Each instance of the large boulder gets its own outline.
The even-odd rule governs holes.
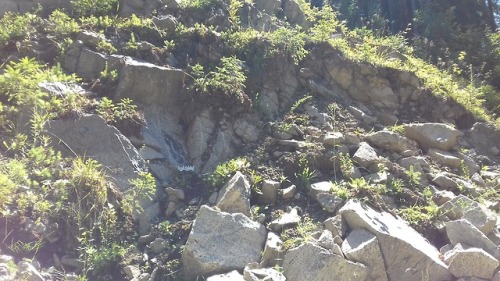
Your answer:
[[[246,216],[240,213],[233,214],[222,212],[204,205],[198,212],[187,241],[184,247],[181,260],[184,268],[183,274],[186,280],[194,280],[198,276],[208,276],[233,270],[243,270],[248,263],[260,261],[260,258],[266,238],[266,231],[264,226],[258,223],[253,221]]]
[[[250,185],[243,174],[241,172],[237,172],[223,187],[219,193],[217,200],[216,206],[221,210],[225,212],[234,213],[241,213],[247,216],[250,216]]]
[[[434,148],[442,150],[447,151],[454,147],[457,141],[457,138],[459,134],[459,131],[449,125],[437,123],[422,123],[420,124],[408,124],[404,126],[405,130],[405,136],[410,139],[417,141],[420,146],[424,149]]]
[[[477,152],[482,155],[486,155],[499,161],[500,137],[500,129],[494,125],[486,123],[479,122],[474,124],[470,131],[471,132],[466,133],[470,140],[469,142],[473,145]]]
[[[120,131],[113,126],[108,125],[102,118],[96,115],[84,115],[76,119],[62,119],[50,121],[46,127],[46,129],[52,140],[54,147],[62,152],[64,156],[72,156],[89,157],[95,159],[106,168],[105,171],[116,184],[121,191],[127,190],[130,187],[129,180],[136,178],[139,172],[146,171],[146,164],[136,149],[126,137],[120,133]]]
[[[446,223],[446,233],[452,245],[462,244],[463,245],[468,245],[472,247],[476,247],[484,250],[491,255],[497,259],[500,259],[500,248],[491,241],[488,237],[472,224],[468,221],[464,219],[458,219],[460,220],[450,221]]]
[[[377,147],[388,150],[394,152],[401,153],[407,150],[416,151],[416,145],[414,141],[411,141],[405,137],[401,136],[400,134],[390,131],[386,130],[382,130],[377,132],[371,133],[366,136],[366,140],[371,144]]]
[[[455,248],[445,254],[445,261],[449,266],[450,271],[456,278],[467,277],[475,277],[487,279],[491,279],[494,275],[495,271],[499,264],[499,261],[482,249],[476,248],[463,249],[461,245],[457,244]]]
[[[385,269],[384,260],[380,249],[378,240],[376,236],[364,229],[354,229],[342,243],[342,250],[346,257],[349,260],[361,263],[367,266],[369,271],[368,275],[370,280],[379,281],[387,281],[387,274]]]
[[[385,212],[378,212],[368,206],[362,204],[356,200],[351,200],[339,211],[351,229],[363,228],[376,236],[386,265],[388,280],[422,281],[422,276],[426,276],[426,280],[433,281],[450,280],[451,276],[446,266],[439,258],[439,251],[417,232],[407,225],[405,221],[390,214]]]
[[[361,142],[359,147],[358,149],[352,157],[353,161],[363,167],[368,168],[372,165],[378,163],[379,159],[377,154],[375,150],[369,144],[365,142]]]
[[[184,74],[183,70],[159,66],[149,63],[127,58],[121,69],[115,98],[119,99],[124,98],[130,98],[135,101],[147,105],[156,105],[163,106],[175,111],[179,110],[176,106],[181,98],[181,94],[184,81]]]
[[[283,266],[284,274],[287,281],[325,281],[334,280],[338,281],[361,280],[365,280],[367,273],[367,268],[362,264],[349,261],[340,255],[332,254],[330,251],[312,243],[305,243],[296,248],[289,250],[284,257]]]

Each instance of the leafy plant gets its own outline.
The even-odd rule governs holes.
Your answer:
[[[299,171],[295,173],[295,175],[297,182],[298,187],[303,189],[304,190],[309,190],[311,184],[312,178],[313,180],[316,176],[316,171],[310,169],[308,160],[305,158],[301,158],[299,161]]]
[[[52,24],[48,26],[47,29],[55,33],[57,37],[62,38],[73,35],[78,32],[80,28],[77,22],[62,11],[58,9],[51,13],[49,17],[49,23]]]
[[[129,213],[139,213],[143,211],[142,204],[146,201],[150,201],[155,193],[156,191],[156,182],[154,177],[150,173],[144,172],[140,172],[137,178],[130,180],[131,187],[125,194],[122,204],[124,209]]]
[[[349,189],[347,187],[344,181],[339,183],[337,182],[334,183],[332,183],[332,188],[331,190],[333,194],[342,199],[346,200],[350,198],[351,197],[351,193]]]
[[[313,98],[311,95],[306,95],[295,102],[290,109],[289,113],[295,113],[298,108],[303,105],[309,101]]]
[[[306,35],[298,30],[293,28],[285,27],[280,27],[274,31],[269,34],[269,38],[272,46],[268,51],[268,56],[283,55],[290,56],[296,65],[309,53],[305,48],[305,39]]]
[[[235,57],[223,57],[220,61],[220,66],[217,66],[215,70],[205,73],[204,67],[198,64],[191,66],[190,76],[195,82],[193,89],[199,92],[215,93],[220,92],[233,96],[240,96],[245,86],[246,76],[244,73],[242,65],[244,63]]]
[[[287,229],[282,232],[280,237],[283,242],[283,248],[285,251],[291,249],[309,241],[312,239],[311,234],[321,228],[319,223],[315,222],[309,217],[305,217],[297,226],[296,228]]]
[[[132,100],[128,98],[124,98],[120,100],[116,105],[113,101],[105,97],[100,100],[97,106],[96,110],[99,115],[104,118],[107,123],[114,124],[124,120],[133,120],[137,114],[137,106],[133,104]]]
[[[85,17],[93,15],[97,17],[109,15],[116,14],[118,7],[118,0],[72,0],[71,3],[73,10],[74,15],[77,17]]]
[[[410,186],[415,187],[419,186],[420,184],[421,173],[417,171],[414,170],[414,166],[412,165],[410,165],[409,170],[406,170],[405,173],[408,179],[408,184],[409,182]]]
[[[212,174],[207,177],[208,182],[213,188],[217,188],[221,186],[232,176],[238,171],[248,167],[249,165],[248,161],[244,158],[234,158],[225,163],[218,165]]]

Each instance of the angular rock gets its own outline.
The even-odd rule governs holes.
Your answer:
[[[259,138],[259,131],[255,125],[251,124],[245,120],[241,119],[237,119],[234,123],[233,127],[235,134],[247,142],[251,142],[249,143],[256,142]]]
[[[409,124],[405,125],[405,136],[410,139],[417,141],[422,148],[425,149],[434,148],[442,150],[447,151],[454,147],[456,143],[459,131],[449,125],[437,123],[423,123],[419,124]]]
[[[130,280],[134,279],[139,277],[141,273],[140,269],[136,266],[132,265],[129,265],[125,267],[124,266],[123,271]]]
[[[338,236],[342,238],[345,237],[347,230],[347,225],[345,221],[340,214],[335,216],[330,218],[324,221],[324,226],[327,230],[331,231],[333,236]]]
[[[457,182],[452,179],[445,174],[443,173],[438,173],[431,181],[441,188],[446,190],[458,188],[458,186]]]
[[[284,257],[283,266],[284,274],[287,281],[329,281],[334,277],[336,281],[361,280],[365,280],[367,273],[367,268],[362,264],[349,261],[338,255],[334,254],[327,250],[317,245],[310,243],[305,243],[296,248],[289,250]]]
[[[301,217],[298,214],[297,208],[293,208],[289,213],[286,213],[279,218],[272,221],[269,225],[269,226],[273,231],[277,232],[281,232],[283,229],[297,225],[300,221]]]
[[[436,163],[450,167],[456,169],[460,168],[463,160],[445,151],[442,151],[434,149],[429,149],[427,155],[431,157]]]
[[[323,181],[323,182],[312,183],[309,192],[309,193],[312,198],[316,198],[317,195],[321,193],[331,193],[332,188],[333,186],[331,182],[327,181]]]
[[[157,238],[149,244],[149,247],[153,253],[158,254],[159,254],[164,251],[167,247],[168,246],[168,242],[165,239],[161,238]]]
[[[445,255],[445,261],[449,266],[450,271],[456,278],[467,277],[474,277],[488,279],[492,278],[499,263],[499,261],[483,250],[478,248],[460,249],[463,247],[456,247]]]
[[[181,109],[175,107],[181,99],[182,88],[184,81],[184,73],[182,70],[158,66],[153,64],[139,61],[128,58],[125,62],[121,69],[115,99],[130,98],[137,102],[147,105],[156,105],[163,106],[176,111]]]
[[[464,213],[462,218],[468,221],[480,230],[486,235],[490,234],[496,227],[497,223],[497,216],[490,211],[481,206],[479,207],[475,207],[467,209]]]
[[[390,151],[398,153],[401,153],[407,150],[417,151],[415,141],[411,141],[405,137],[404,137],[397,133],[391,131],[383,130],[381,131],[375,132],[367,135],[365,138],[369,143],[376,147],[389,150]]]
[[[233,271],[223,274],[214,275],[207,278],[206,281],[245,281],[245,279],[243,277],[237,270],[233,270]]]
[[[219,193],[216,205],[222,211],[232,213],[242,213],[246,215],[246,216],[250,216],[250,185],[243,174],[240,172],[236,172],[236,174],[224,185]]]
[[[369,144],[365,142],[361,142],[359,147],[357,151],[355,153],[352,158],[352,160],[358,164],[363,167],[368,168],[372,165],[378,163],[379,158],[376,152]]]
[[[284,6],[283,10],[286,17],[291,24],[296,24],[304,28],[307,27],[307,21],[304,13],[298,2],[294,0],[289,0],[285,2],[284,1]]]
[[[500,257],[500,249],[477,228],[465,219],[450,221],[446,223],[446,233],[452,245],[456,245],[459,243],[463,245],[468,245],[472,247],[476,247],[484,250],[498,260]]]
[[[18,272],[17,273],[17,278],[18,276],[19,280],[34,281],[43,281],[45,280],[42,276],[40,272],[30,263],[25,261],[22,261],[17,264],[17,268]]]
[[[219,273],[234,270],[242,270],[249,262],[258,262],[266,239],[266,231],[264,226],[251,220],[244,215],[239,213],[233,214],[221,212],[204,205],[198,212],[187,241],[184,247],[181,260],[184,268],[183,275],[188,280],[192,280],[199,276],[208,276]]]
[[[452,275],[448,272],[447,267],[439,258],[439,251],[426,240],[420,234],[410,227],[404,221],[385,212],[380,213],[365,205],[356,200],[351,200],[339,211],[351,229],[363,228],[375,235],[378,239],[380,248],[385,261],[387,272],[387,276],[389,280],[421,281],[423,274],[427,276],[427,280],[431,281],[450,280]]]
[[[286,279],[283,275],[283,274],[272,268],[258,268],[256,264],[251,264],[245,268],[244,271],[244,280],[247,281],[258,281],[262,280],[271,281],[285,281]]]
[[[53,142],[54,147],[62,152],[63,156],[68,157],[80,156],[93,158],[105,167],[104,171],[109,174],[111,179],[115,182],[120,191],[126,191],[130,186],[129,181],[137,177],[138,173],[146,170],[146,164],[136,149],[125,136],[120,133],[115,127],[109,125],[100,117],[96,115],[84,115],[76,119],[55,120],[48,122],[46,129]]]
[[[272,232],[268,232],[266,243],[264,249],[260,263],[260,267],[272,267],[276,265],[281,263],[283,256],[282,242],[278,235]]]
[[[334,132],[332,133],[327,133],[327,134],[323,136],[323,145],[333,147],[335,147],[345,143],[345,138],[343,134],[339,132]]]
[[[316,200],[320,205],[323,208],[328,212],[331,213],[335,213],[336,210],[341,206],[344,201],[343,199],[334,195],[330,193],[320,193],[316,195]]]
[[[342,250],[348,260],[361,263],[368,267],[368,276],[370,280],[379,281],[388,281],[383,257],[380,249],[378,240],[376,236],[364,229],[354,229],[347,237],[342,244]]]
[[[264,180],[262,184],[261,190],[261,194],[258,194],[258,198],[257,199],[259,203],[263,205],[274,204],[277,202],[280,183],[275,181],[268,180]]]
[[[439,211],[442,214],[444,214],[453,220],[460,219],[463,215],[468,209],[473,208],[479,207],[479,204],[471,199],[463,195],[459,195],[447,202],[440,206]]]
[[[317,241],[317,244],[322,247],[328,249],[332,249],[336,246],[334,238],[332,234],[329,230],[324,230],[321,234]]]
[[[280,190],[281,195],[284,200],[292,199],[294,196],[296,192],[297,187],[294,185],[292,185],[287,188]]]

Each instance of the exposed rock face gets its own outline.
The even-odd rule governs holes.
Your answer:
[[[376,236],[364,229],[354,229],[349,235],[342,244],[342,250],[347,259],[364,264],[368,267],[368,275],[370,280],[379,281],[386,281],[388,280],[383,258],[380,249],[378,240]]]
[[[253,221],[241,213],[231,214],[218,211],[207,206],[202,206],[198,212],[196,219],[193,224],[191,232],[185,246],[182,256],[182,262],[184,270],[183,274],[188,281],[194,279],[198,276],[208,276],[219,273],[234,270],[242,270],[248,263],[260,261],[260,257],[266,238],[266,231],[263,225]]]
[[[410,139],[417,141],[420,146],[424,149],[434,148],[446,151],[450,150],[456,143],[459,131],[448,125],[437,123],[423,123],[421,124],[411,124],[405,125],[405,136]]]
[[[333,254],[329,251],[317,245],[310,243],[305,243],[298,247],[290,250],[285,255],[283,264],[284,274],[287,281],[327,281],[332,280],[332,277],[339,281],[358,280],[365,280],[367,273],[367,268],[363,265],[359,263],[354,263],[345,259],[339,255]]]
[[[183,71],[176,69],[158,66],[153,64],[139,61],[131,59],[127,59],[121,70],[115,98],[119,99],[124,98],[130,98],[137,102],[147,105],[157,105],[166,107],[174,110],[180,98],[183,83],[184,75]]]
[[[351,200],[339,211],[351,229],[363,228],[376,236],[384,259],[387,271],[387,276],[389,280],[397,280],[420,281],[423,275],[427,276],[429,280],[439,281],[451,279],[451,274],[448,272],[447,267],[439,258],[439,251],[434,247],[419,234],[402,220],[396,218],[385,212],[379,213],[355,200]]]
[[[488,156],[493,157],[498,160],[500,155],[499,153],[500,145],[500,129],[491,124],[483,123],[479,122],[474,124],[471,130],[467,134],[470,139],[470,143],[472,143],[477,150],[479,154]]]
[[[129,180],[136,178],[139,171],[146,171],[145,162],[131,143],[128,138],[124,136],[114,127],[109,125],[100,117],[96,115],[84,115],[77,119],[59,120],[50,121],[47,126],[46,130],[50,133],[54,146],[62,152],[66,156],[80,156],[93,158],[106,167],[105,171],[110,174],[111,177],[121,191],[127,190],[130,187]]]
[[[247,216],[250,216],[250,185],[243,174],[236,172],[236,174],[224,185],[219,193],[217,200],[216,206],[221,210],[225,212],[234,213],[241,213]]]

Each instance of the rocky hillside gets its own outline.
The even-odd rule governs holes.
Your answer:
[[[500,226],[498,222],[500,177],[500,130],[480,100],[480,90],[414,57],[400,36],[378,38],[367,32],[349,31],[330,9],[311,9],[308,3],[292,0],[219,1],[133,0],[112,1],[11,0],[0,3],[0,139],[0,280],[371,280],[500,280]]]

